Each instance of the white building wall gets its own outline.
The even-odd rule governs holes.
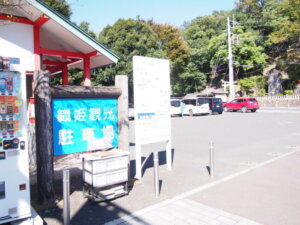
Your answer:
[[[20,64],[24,65],[26,71],[34,71],[35,67],[34,54],[33,26],[25,24],[18,23],[14,23],[0,20],[0,56],[11,57],[16,58],[20,58]]]

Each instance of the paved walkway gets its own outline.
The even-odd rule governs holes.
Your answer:
[[[108,225],[141,225],[139,224],[148,225],[157,225],[161,224],[168,225],[170,224],[175,225],[242,225],[259,225],[259,223],[254,222],[236,215],[231,214],[221,210],[207,206],[192,200],[187,199],[175,200],[177,201],[165,202],[145,209],[133,214],[130,216],[118,219],[105,224]]]
[[[298,150],[265,162],[246,170],[182,194],[173,198],[151,206],[127,216],[108,222],[105,225],[176,225],[188,224],[193,225],[250,225],[269,224],[280,225],[284,224],[295,225],[300,224],[299,214],[297,212],[300,207],[300,203],[295,199],[300,199],[300,151]],[[228,212],[237,212],[235,214]]]

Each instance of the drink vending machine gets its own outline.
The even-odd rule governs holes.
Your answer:
[[[25,71],[20,64],[19,59],[12,63],[12,60],[8,58],[0,57],[0,224],[29,217],[31,216],[30,195],[29,173],[27,141],[27,134],[26,130],[27,124],[26,111],[26,80]]]

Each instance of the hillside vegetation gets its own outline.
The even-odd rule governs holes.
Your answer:
[[[283,74],[283,92],[292,93],[300,81],[300,0],[240,0],[236,2],[236,7],[230,11],[217,11],[207,16],[200,16],[185,24],[180,28],[165,24],[158,24],[152,20],[145,20],[140,18],[132,19],[119,19],[114,25],[105,27],[98,35],[89,29],[89,23],[84,21],[79,26],[121,57],[120,61],[116,65],[94,70],[92,74],[93,85],[113,85],[115,74],[128,74],[130,82],[132,88],[132,56],[137,55],[171,59],[171,74],[172,90],[174,94],[182,94],[201,91],[208,87],[220,88],[223,81],[228,81],[228,55],[227,18],[230,18],[231,35],[234,66],[234,76],[241,93],[257,95],[267,95],[268,70],[275,69]],[[71,70],[70,84],[82,84],[82,72]],[[51,5],[59,0],[45,0]],[[70,9],[66,15],[70,17]],[[69,7],[66,3],[62,8]],[[60,0],[60,4],[65,1]],[[59,7],[55,9],[60,11]]]

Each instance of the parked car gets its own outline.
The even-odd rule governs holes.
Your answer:
[[[226,103],[223,105],[224,109],[225,112],[230,111],[237,111],[239,110],[244,113],[250,110],[252,112],[256,112],[257,109],[259,109],[259,104],[255,98],[236,98],[230,102]]]
[[[181,101],[185,104],[183,111],[183,114],[186,115],[192,116],[198,114],[202,115],[205,114],[209,114],[209,107],[208,98],[193,96],[189,96],[187,97],[183,97],[185,98]]]
[[[209,108],[209,114],[211,114],[211,115],[215,113],[221,114],[223,113],[223,109],[222,100],[221,98],[208,98]]]
[[[182,115],[181,110],[181,104],[182,104],[180,99],[171,99],[171,116],[180,116]]]

